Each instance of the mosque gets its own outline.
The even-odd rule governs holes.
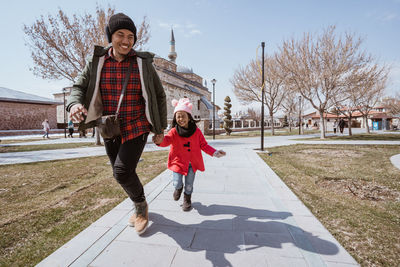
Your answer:
[[[170,51],[168,55],[169,60],[156,56],[154,59],[155,67],[167,95],[167,101],[168,119],[169,123],[172,122],[173,116],[173,108],[171,104],[172,99],[179,99],[187,96],[193,104],[192,114],[194,118],[205,122],[212,121],[212,112],[213,106],[211,102],[211,93],[206,86],[206,82],[203,83],[203,78],[193,72],[193,70],[188,68],[179,66],[176,64],[177,54],[175,50],[175,39],[173,30],[171,29]],[[216,105],[216,112],[218,109]]]

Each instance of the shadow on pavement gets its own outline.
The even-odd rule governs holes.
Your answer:
[[[337,254],[339,250],[335,244],[305,231],[298,227],[284,222],[274,220],[284,220],[293,215],[289,212],[279,212],[235,206],[223,205],[212,205],[206,206],[196,202],[191,205],[201,216],[208,216],[225,214],[236,216],[232,219],[205,220],[197,224],[184,224],[171,220],[160,214],[151,212],[149,217],[153,224],[151,224],[142,238],[150,237],[160,232],[172,238],[183,250],[190,251],[200,251],[205,250],[206,258],[215,266],[232,266],[225,256],[225,254],[232,254],[241,251],[259,250],[260,253],[264,253],[269,248],[282,248],[284,243],[291,243],[298,248],[318,254],[331,255]],[[188,235],[193,235],[193,237],[188,239]],[[258,219],[268,221],[254,221]],[[290,257],[295,255],[286,255]]]

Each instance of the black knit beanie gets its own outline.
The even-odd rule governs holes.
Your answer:
[[[134,43],[135,43],[137,39],[136,32],[136,28],[134,23],[131,18],[122,13],[118,13],[110,17],[108,24],[106,27],[106,33],[108,40],[110,44],[112,39],[112,34],[116,31],[120,29],[126,29],[131,31],[134,35]]]

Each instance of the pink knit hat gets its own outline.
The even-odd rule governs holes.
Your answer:
[[[172,104],[175,108],[174,110],[174,114],[178,111],[184,111],[190,114],[191,114],[192,108],[193,106],[189,99],[190,98],[182,98],[178,100],[174,99],[172,100]]]

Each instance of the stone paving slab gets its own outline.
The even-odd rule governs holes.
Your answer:
[[[46,161],[60,160],[85,157],[102,156],[106,155],[105,149],[102,145],[97,147],[88,147],[78,148],[62,149],[46,150],[32,151],[22,152],[4,153],[0,153],[0,165],[16,164],[37,162]],[[144,151],[166,150],[166,148],[160,148],[152,144],[148,143],[145,147]]]
[[[213,143],[216,148],[223,148],[228,156],[218,159],[204,155],[206,171],[197,173],[192,197],[193,209],[189,212],[182,212],[181,207],[182,199],[176,202],[172,198],[171,172],[167,170],[144,187],[149,205],[150,223],[146,233],[140,237],[136,235],[134,228],[127,226],[127,221],[133,210],[131,200],[126,200],[90,226],[84,233],[93,233],[91,238],[83,238],[78,236],[69,242],[69,247],[78,244],[73,254],[63,246],[37,266],[227,266],[358,266],[357,262],[345,251],[323,226],[254,151],[245,144],[234,146],[235,141]],[[63,254],[70,254],[69,259],[56,261]]]
[[[396,168],[400,169],[400,154],[396,155],[395,155],[390,158],[390,159],[392,163]]]

